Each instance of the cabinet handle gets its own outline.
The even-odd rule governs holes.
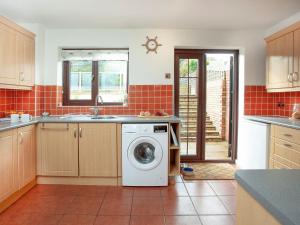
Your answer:
[[[287,81],[291,83],[292,81],[293,83],[293,74],[291,73],[289,73],[287,79],[289,80]]]
[[[24,73],[22,72],[19,73],[20,77],[20,80],[23,81],[24,81]]]
[[[19,143],[22,144],[23,142],[23,133],[21,132],[19,133],[20,139]]]
[[[79,128],[79,136],[81,139],[82,135],[82,128]]]
[[[284,143],[284,146],[290,148],[292,147],[292,145]]]
[[[292,76],[293,80],[294,81],[298,81],[298,72],[294,72]]]
[[[74,138],[78,137],[77,136],[77,130],[78,129],[74,128]]]
[[[284,134],[285,137],[294,137],[290,134]]]

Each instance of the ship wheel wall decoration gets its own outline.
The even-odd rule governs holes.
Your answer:
[[[147,50],[146,54],[147,53],[148,54],[150,52],[155,52],[157,55],[157,48],[160,46],[162,46],[162,44],[159,44],[157,40],[157,36],[154,38],[149,38],[147,35],[146,39],[147,37],[147,40],[145,44],[142,44],[142,46],[145,46]]]

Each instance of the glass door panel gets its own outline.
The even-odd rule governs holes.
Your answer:
[[[198,81],[199,73],[199,58],[190,58],[180,58],[179,61],[179,107],[178,114],[182,122],[182,126],[180,134],[181,144],[181,155],[184,156],[194,157],[198,157],[197,144],[198,105],[198,87],[199,79]]]
[[[234,55],[227,53],[210,53],[206,55],[206,115],[205,138],[205,160],[230,160],[231,158],[230,148],[231,118],[232,109],[231,104],[232,99],[231,95],[232,91],[232,80],[233,66],[232,64]]]

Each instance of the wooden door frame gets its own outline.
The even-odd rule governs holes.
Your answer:
[[[179,66],[178,64],[179,60],[179,56],[182,57],[186,56],[188,58],[198,58],[200,63],[199,66],[199,72],[198,85],[201,90],[199,93],[199,99],[202,99],[201,104],[200,111],[198,107],[197,118],[198,121],[205,121],[206,115],[206,65],[205,67],[206,58],[205,53],[228,53],[234,55],[234,68],[232,80],[233,84],[232,107],[232,131],[232,144],[231,148],[232,154],[230,160],[205,160],[205,123],[198,123],[197,128],[197,144],[196,142],[197,150],[196,149],[197,154],[195,158],[195,156],[181,156],[181,160],[184,162],[222,162],[235,163],[237,156],[237,149],[238,127],[238,105],[239,75],[239,50],[233,49],[234,50],[216,49],[175,49],[174,54],[174,97],[175,115],[178,116],[179,114]]]

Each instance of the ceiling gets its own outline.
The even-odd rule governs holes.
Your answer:
[[[20,22],[30,22],[39,23],[51,28],[167,28],[192,29],[265,29],[290,16],[300,11],[300,0],[105,0],[4,0],[0,0],[0,14]]]

